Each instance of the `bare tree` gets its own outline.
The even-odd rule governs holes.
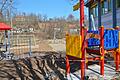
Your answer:
[[[70,14],[69,14],[67,18],[68,23],[69,22],[73,22],[75,19],[74,15]]]
[[[0,0],[0,19],[3,20],[4,18],[8,18],[10,20],[11,15],[12,15],[16,13],[13,13],[17,11],[13,11],[17,9],[13,6],[15,4],[15,0]]]
[[[44,22],[47,21],[47,17],[48,19],[47,15],[43,15],[43,20]]]
[[[3,10],[5,10],[7,8],[8,4],[8,0],[0,0],[0,19],[4,18],[3,17]]]
[[[4,9],[6,9],[7,8],[9,4],[8,5],[8,0],[1,0],[0,3],[1,7],[0,5],[0,12],[2,13]]]

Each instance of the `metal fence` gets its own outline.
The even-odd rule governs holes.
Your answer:
[[[10,37],[10,52],[16,54],[14,55],[19,55],[17,56],[22,55],[23,55],[24,58],[26,56],[23,54],[28,54],[30,56],[32,52],[32,46],[35,46],[36,45],[35,36],[34,35],[29,33],[30,32],[25,33],[21,33],[11,32]]]
[[[14,31],[8,31],[6,35],[6,32],[1,32],[1,45],[2,43],[1,47],[0,52],[1,50],[1,55],[5,54],[3,55],[5,56],[0,56],[0,57],[4,57],[1,59],[5,58],[3,59],[11,59],[11,53],[13,57],[14,54],[14,59],[27,57],[31,55],[32,53],[32,46],[35,46],[36,44],[35,38],[34,34],[30,34],[29,32],[25,33]]]

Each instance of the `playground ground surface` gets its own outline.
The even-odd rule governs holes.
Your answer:
[[[33,52],[31,57],[28,57],[28,54],[20,54],[21,59],[20,59],[16,61],[0,61],[0,80],[7,80],[11,79],[19,80],[23,79],[23,78],[27,80],[32,80],[34,78],[36,80],[44,80],[49,77],[50,79],[47,80],[66,80],[65,69],[65,43],[64,41],[60,42],[59,40],[56,42],[49,40],[51,41],[41,41],[38,48],[33,47]],[[112,60],[112,65],[106,64],[105,65],[105,75],[104,77],[100,76],[100,68],[98,64],[94,64],[89,66],[85,71],[86,76],[88,76],[91,78],[88,80],[120,80],[120,74],[115,72],[114,62]],[[76,65],[74,64],[72,65],[75,65],[71,67],[73,70],[72,74],[79,78],[80,78],[80,69],[79,71],[80,66],[77,61]],[[62,54],[63,55],[61,59],[60,54]],[[54,55],[58,57],[56,57],[52,56]],[[24,59],[23,57],[24,55]],[[51,76],[52,75],[54,76]]]

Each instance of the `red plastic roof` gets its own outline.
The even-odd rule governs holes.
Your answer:
[[[0,23],[0,30],[8,30],[13,29],[8,25],[7,25],[4,23]]]

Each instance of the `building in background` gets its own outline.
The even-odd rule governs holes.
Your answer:
[[[97,28],[101,26],[102,25],[106,28],[112,28],[118,26],[120,26],[120,0],[87,0],[87,2],[85,4],[86,7],[88,7],[89,19],[89,30],[91,30],[93,26],[91,25],[93,24],[92,21],[93,23],[91,16],[93,16],[95,24],[96,29]]]
[[[30,32],[28,31],[32,32],[35,31],[39,29],[38,23],[38,19],[37,16],[31,15],[17,15],[13,17],[13,26],[14,30],[19,30],[23,32]]]

